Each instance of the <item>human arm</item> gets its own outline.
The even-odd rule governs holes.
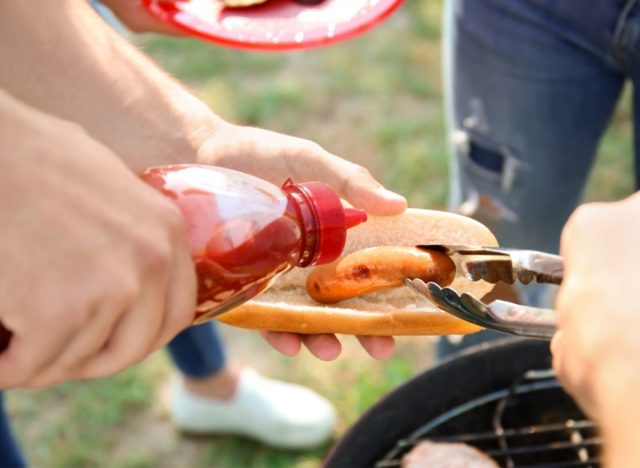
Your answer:
[[[315,179],[324,180],[339,190],[341,195],[353,204],[373,214],[393,214],[401,212],[407,204],[403,198],[386,191],[364,168],[337,157],[312,142],[259,129],[238,126],[222,121],[201,102],[102,22],[84,0],[64,0],[57,2],[35,0],[27,5],[23,2],[0,3],[0,83],[31,104],[67,119],[82,123],[89,133],[121,156],[134,171],[157,164],[198,162],[222,165],[258,175],[278,184],[288,177],[301,181]],[[335,337],[306,337],[305,341],[315,354],[325,358],[339,354],[339,344]],[[268,335],[271,343],[288,355],[300,345],[301,337],[290,335]],[[392,351],[392,340],[380,338],[364,340],[377,357],[384,357]],[[26,29],[38,34],[23,34]]]
[[[279,184],[289,176],[301,181],[319,178],[337,188],[345,199],[373,214],[397,214],[405,208],[406,202],[402,197],[388,192],[362,167],[335,156],[310,141],[260,129],[234,125],[219,118],[202,102],[103,22],[84,0],[34,0],[30,2],[0,2],[0,86],[30,105],[68,120],[80,123],[92,136],[113,150],[136,172],[152,165],[196,162],[221,165],[255,174]]]
[[[374,215],[397,214],[405,209],[406,200],[387,191],[362,167],[331,154],[315,143],[265,130],[234,125],[219,118],[207,106],[159,68],[136,48],[109,28],[83,0],[62,0],[58,2],[34,0],[30,2],[0,2],[0,85],[25,102],[44,111],[81,124],[92,136],[113,150],[136,172],[152,165],[196,162],[222,165],[255,174],[277,183],[290,176],[301,181],[318,178],[334,186],[346,200]],[[24,31],[38,31],[28,35]]]
[[[195,279],[181,216],[173,204],[135,177],[112,152],[92,139],[78,126],[32,109],[0,90],[0,209],[3,225],[0,235],[0,322],[13,333],[9,347],[0,354],[0,388],[20,386],[48,386],[68,379],[91,378],[112,374],[145,357],[191,323],[195,304]]]
[[[222,122],[199,100],[102,21],[85,0],[35,0],[28,2],[0,2],[0,85],[22,101],[46,112],[80,124],[95,138],[113,150],[135,171],[158,164],[196,161],[195,150]]]
[[[554,366],[560,380],[581,406],[600,425],[604,439],[606,465],[615,467],[636,466],[640,457],[640,448],[637,443],[640,432],[640,401],[637,397],[640,386],[640,322],[640,302],[634,292],[637,288],[639,276],[637,266],[640,262],[640,249],[637,242],[640,231],[640,193],[619,202],[582,205],[572,216],[563,231],[561,252],[565,262],[565,277],[558,297],[559,329],[553,341]]]

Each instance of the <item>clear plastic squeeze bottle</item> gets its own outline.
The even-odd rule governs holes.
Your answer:
[[[252,298],[270,286],[277,276],[295,267],[303,267],[331,262],[340,256],[345,244],[347,229],[367,220],[366,213],[361,210],[343,207],[339,197],[329,185],[321,182],[309,182],[297,184],[288,179],[280,188],[259,178],[236,171],[212,166],[196,165],[174,165],[147,169],[141,174],[141,178],[174,201],[181,211],[186,222],[187,236],[198,279],[198,303],[194,323],[206,321]]]

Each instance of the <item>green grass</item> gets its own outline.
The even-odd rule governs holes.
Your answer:
[[[259,126],[315,140],[337,154],[367,166],[383,183],[407,196],[412,206],[443,207],[446,200],[447,165],[442,106],[439,38],[441,9],[439,1],[413,0],[385,24],[358,39],[329,48],[283,54],[263,54],[226,50],[195,41],[158,37],[145,38],[140,44],[173,75],[181,79],[224,118],[243,124]],[[317,467],[329,446],[301,453],[272,450],[246,440],[231,438],[197,438],[182,436],[171,427],[159,402],[159,391],[173,370],[164,355],[159,353],[138,366],[109,379],[87,383],[70,383],[45,391],[11,391],[8,402],[17,431],[34,466],[51,467],[109,466],[128,467],[218,466],[223,467]],[[308,385],[331,399],[339,410],[338,436],[384,394],[430,363],[431,341],[426,338],[401,339],[396,357],[385,363],[374,362],[352,341],[347,340],[344,356],[334,363],[322,363],[307,354],[295,359],[284,358],[268,348],[255,333],[226,330],[233,358],[255,366],[267,374]],[[632,191],[630,100],[628,91],[601,145],[598,161],[586,191],[588,200],[607,200],[619,198]]]
[[[310,451],[298,452],[275,450],[242,438],[226,437],[199,437],[180,435],[167,421],[165,408],[161,404],[163,387],[173,370],[163,353],[157,353],[144,362],[113,377],[93,382],[71,382],[45,391],[25,390],[9,392],[9,406],[17,432],[34,466],[59,467],[167,467],[182,466],[205,467],[294,467],[307,468],[318,466],[331,444]],[[356,344],[347,342],[345,353],[350,356],[329,364],[318,361],[307,353],[294,360],[278,355],[258,339],[256,333],[228,329],[227,337],[233,354],[247,362],[254,351],[263,356],[262,371],[277,377],[299,382],[314,388],[335,403],[340,416],[339,435],[381,396],[420,370],[419,360],[409,358],[405,350],[386,363],[377,363],[366,357]],[[233,341],[256,341],[241,350]],[[423,361],[427,358],[425,341]]]
[[[602,140],[596,163],[586,188],[585,199],[589,201],[603,201],[620,199],[634,191],[633,168],[633,132],[631,94],[631,86],[627,86],[608,130]]]
[[[145,366],[131,368],[111,378],[85,383],[67,383],[46,391],[10,391],[11,413],[15,415],[16,429],[33,463],[54,466],[101,466],[111,462],[115,448],[122,440],[122,434],[117,429],[132,417],[143,413],[154,400],[154,386],[158,378],[157,366],[153,366],[151,361]],[[136,456],[133,449],[132,461]]]

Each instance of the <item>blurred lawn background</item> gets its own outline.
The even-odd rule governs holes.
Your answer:
[[[283,54],[262,54],[228,50],[192,40],[155,37],[136,38],[140,45],[171,73],[183,81],[223,117],[234,122],[263,127],[315,140],[336,154],[365,165],[389,187],[407,196],[413,207],[445,207],[447,170],[441,92],[440,37],[441,2],[432,0],[410,0],[385,24],[357,39],[330,48]],[[306,453],[275,451],[246,440],[228,437],[189,437],[178,434],[167,420],[163,402],[166,384],[174,369],[162,351],[141,364],[114,377],[91,383],[70,383],[45,391],[10,391],[8,397],[17,433],[34,467],[74,467],[78,466],[115,467],[317,467],[330,445]],[[381,396],[432,363],[432,338],[399,338],[397,355],[386,363],[373,362],[350,337],[344,340],[345,351],[340,359],[331,363],[320,362],[305,352],[297,359],[281,357],[251,331],[223,329],[233,360],[252,365],[266,374],[310,386],[331,399],[338,408],[340,418],[336,438]],[[628,89],[601,147],[598,163],[586,192],[589,200],[604,200],[622,197],[632,189],[630,104]]]

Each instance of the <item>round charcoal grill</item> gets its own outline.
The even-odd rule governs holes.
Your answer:
[[[404,455],[422,440],[446,442],[461,442],[476,447],[503,467],[598,467],[601,442],[594,424],[585,417],[572,400],[562,389],[552,374],[548,342],[510,339],[478,346],[444,362],[416,377],[386,396],[366,413],[333,448],[325,461],[326,467],[399,467]]]

